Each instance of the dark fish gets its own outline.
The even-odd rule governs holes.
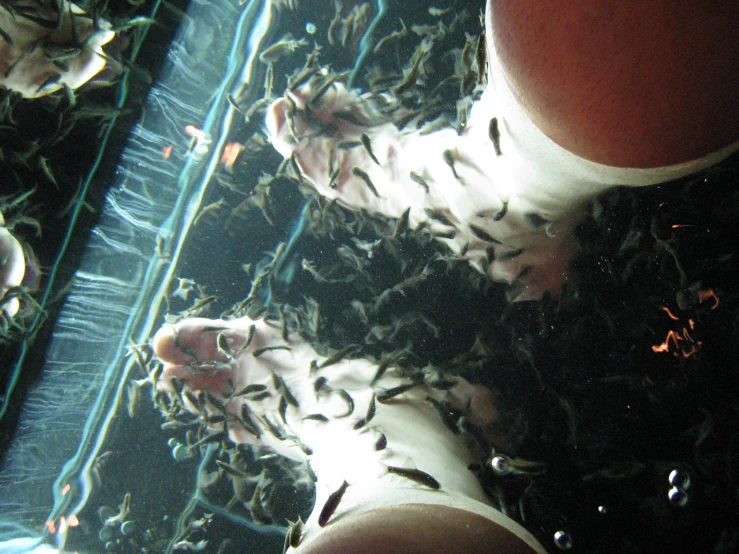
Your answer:
[[[360,138],[361,138],[361,142],[368,154],[371,158],[377,165],[381,165],[380,163],[374,154],[372,150],[371,143],[370,139],[366,133],[363,133]]]
[[[248,475],[247,473],[242,471],[227,463],[220,460],[216,460],[216,464],[221,468],[227,473],[232,476],[237,477],[247,477]]]
[[[398,218],[393,234],[393,238],[397,238],[408,230],[409,226],[410,207],[403,212],[400,218]]]
[[[266,385],[260,384],[250,384],[238,391],[231,395],[231,398],[245,395],[253,393],[265,391],[267,389]]]
[[[291,524],[286,535],[284,547],[284,551],[287,551],[288,547],[297,548],[301,541],[304,525],[299,515],[298,520]]]
[[[374,195],[379,198],[380,196],[376,188],[372,182],[368,174],[359,168],[355,167],[352,169],[352,173],[356,176],[362,179]]]
[[[284,396],[281,396],[279,403],[279,413],[283,423],[287,424],[286,418],[286,414],[288,406],[288,403]]]
[[[479,35],[476,47],[477,77],[477,84],[482,85],[484,84],[486,73],[487,54],[486,41],[486,36],[484,32]]]
[[[340,487],[329,496],[320,513],[318,521],[320,527],[324,527],[328,524],[329,520],[336,510],[349,485],[348,481],[344,481]]]
[[[376,412],[376,396],[374,393],[368,407],[365,417],[361,419],[354,425],[353,429],[356,430],[360,429],[372,420]]]
[[[380,433],[380,437],[378,439],[375,444],[375,451],[380,451],[385,449],[387,445],[387,438],[384,433]]]
[[[314,383],[314,390],[317,394],[322,391],[326,390],[328,388],[327,385],[328,379],[325,377],[319,377]]]
[[[441,223],[446,226],[455,227],[452,221],[447,218],[442,211],[425,208],[424,210],[426,214],[429,218]]]
[[[448,429],[455,434],[459,434],[460,430],[458,426],[458,419],[453,412],[444,402],[438,401],[427,395],[427,400],[433,404],[442,421]]]
[[[347,357],[352,355],[362,349],[362,346],[358,344],[350,344],[335,353],[322,362],[318,365],[318,369],[323,369],[330,366],[335,364],[341,361]]]
[[[419,385],[420,384],[416,382],[398,386],[385,390],[377,395],[377,401],[381,403],[386,402],[391,399]]]
[[[386,466],[388,473],[400,476],[427,487],[436,490],[440,489],[440,483],[429,474],[417,469],[404,468],[393,466]]]
[[[267,398],[269,398],[273,395],[268,391],[264,391],[264,392],[257,394],[250,399],[251,401],[255,401],[255,402],[263,400]]]
[[[266,346],[255,350],[252,354],[255,358],[260,356],[266,352],[277,350],[286,350],[290,351],[292,348],[288,346],[284,345],[273,345],[271,346]]]
[[[246,403],[243,403],[241,409],[241,422],[245,429],[252,434],[259,438],[261,435],[260,429],[254,421],[251,415],[250,409]]]
[[[512,259],[517,257],[523,253],[525,249],[517,249],[506,252],[502,253],[495,253],[495,259],[500,261]]]
[[[508,209],[508,201],[504,201],[501,210],[493,217],[493,221],[497,222],[501,220],[506,214]]]
[[[489,137],[493,144],[494,149],[497,157],[502,155],[500,145],[500,132],[497,118],[493,117],[490,121],[489,126]]]
[[[56,74],[49,77],[41,83],[35,92],[37,93],[43,89],[54,84],[55,84],[61,80],[62,76],[61,74]]]
[[[552,223],[539,215],[532,212],[523,214],[527,224],[536,229],[544,227]]]
[[[249,347],[255,335],[256,326],[257,325],[253,324],[249,327],[247,334],[246,341],[243,347],[243,349],[245,349]]]
[[[262,416],[263,421],[265,422],[271,434],[281,441],[285,440],[285,436],[281,429],[274,424],[267,416]]]
[[[356,126],[365,126],[366,124],[357,118],[353,113],[348,110],[339,110],[331,113],[337,118],[352,124]],[[353,142],[358,142],[357,146],[361,145],[362,143],[358,141],[350,141]]]
[[[453,152],[449,149],[443,151],[443,158],[445,162],[450,168],[456,180],[461,180],[456,170],[454,164],[454,157]]]
[[[347,140],[345,141],[341,141],[336,144],[336,147],[341,150],[349,150],[363,145],[361,141],[351,140]]]
[[[0,35],[11,47],[15,46],[11,36],[3,29],[0,26]]]
[[[316,414],[310,414],[304,417],[303,416],[303,420],[316,421],[321,422],[325,422],[329,421],[329,418],[324,415],[319,413],[314,413]]]
[[[487,231],[480,227],[474,224],[469,225],[470,230],[474,236],[483,241],[490,242],[497,244],[502,244],[502,243],[490,235]]]
[[[273,372],[273,383],[277,391],[281,392],[286,401],[291,405],[295,407],[299,407],[299,404],[297,400],[286,385],[284,381],[280,376]]]
[[[222,332],[217,335],[217,345],[218,351],[225,355],[229,360],[233,358],[233,354],[230,347],[228,343],[228,337]]]
[[[347,411],[345,414],[335,417],[340,418],[344,418],[349,416],[353,413],[355,405],[353,399],[346,390],[341,389],[341,390],[334,391],[341,396],[343,400],[347,403]]]

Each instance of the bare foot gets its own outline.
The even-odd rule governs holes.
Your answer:
[[[321,356],[295,334],[285,337],[280,322],[243,318],[235,320],[188,319],[162,328],[153,338],[154,351],[164,365],[155,385],[188,411],[207,420],[211,434],[225,433],[232,442],[265,445],[284,457],[308,462],[316,475],[316,508],[306,524],[305,536],[316,538],[329,523],[387,506],[407,503],[438,504],[460,507],[516,529],[516,534],[528,534],[492,508],[468,464],[479,459],[469,437],[454,431],[439,417],[438,404],[450,397],[448,384],[442,385],[437,373],[427,369],[420,378],[403,377],[403,370],[393,363],[377,364],[354,356],[359,349],[351,346],[329,357]],[[487,422],[496,417],[491,396],[468,402],[467,390],[458,390],[455,401],[479,408],[477,420]]]
[[[14,12],[12,6],[0,8],[0,26],[9,37],[0,40],[0,84],[29,98],[44,96],[67,86],[71,89],[76,89],[88,81],[102,70],[106,64],[101,48],[115,37],[108,22],[91,18],[76,4],[60,0],[60,11],[55,8],[56,2],[43,1],[27,18],[24,14]],[[33,20],[46,21],[51,23],[42,25]]]
[[[407,217],[410,228],[425,226],[441,241],[494,280],[510,284],[510,300],[538,299],[545,291],[556,294],[567,277],[569,263],[575,248],[572,232],[583,213],[583,205],[599,191],[564,190],[559,197],[537,186],[540,175],[518,156],[493,98],[487,91],[473,107],[468,123],[460,133],[448,128],[425,134],[415,131],[400,131],[382,117],[370,98],[348,90],[328,75],[292,90],[272,105],[267,117],[267,124],[274,147],[285,157],[293,159],[302,179],[309,183],[322,195],[353,209],[361,209],[393,218]]]

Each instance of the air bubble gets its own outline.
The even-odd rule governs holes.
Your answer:
[[[670,473],[668,477],[669,482],[672,486],[681,488],[685,490],[689,489],[691,484],[691,480],[690,476],[687,472],[677,469],[673,469]]]
[[[492,457],[490,461],[490,467],[497,473],[502,475],[508,473],[510,469],[510,463],[507,457],[501,455],[497,455]]]
[[[126,536],[130,536],[134,533],[136,529],[135,522],[131,521],[127,521],[123,522],[120,529],[122,534]]]
[[[570,535],[566,532],[561,530],[554,533],[554,542],[557,547],[561,550],[570,550],[573,545],[573,541]]]
[[[316,30],[317,30],[315,25],[313,23],[309,22],[307,22],[305,27],[308,34],[315,34]]]
[[[683,488],[674,486],[667,493],[668,498],[671,504],[678,507],[683,507],[687,504],[688,500],[688,494]]]

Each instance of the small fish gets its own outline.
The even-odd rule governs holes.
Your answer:
[[[358,344],[351,344],[346,346],[329,357],[322,362],[318,365],[318,369],[323,369],[340,362],[346,358],[356,353],[362,349],[362,345]]]
[[[357,421],[353,428],[355,430],[361,429],[363,427],[372,420],[376,412],[376,396],[377,395],[373,394],[365,417]]]
[[[401,385],[385,390],[377,395],[377,401],[381,403],[386,402],[395,397],[406,392],[419,385],[420,384],[415,382]]]
[[[426,399],[434,405],[440,418],[446,427],[455,434],[459,434],[460,430],[458,424],[458,420],[453,411],[444,402],[436,400],[429,396]]]
[[[384,433],[380,433],[380,437],[377,440],[375,444],[375,451],[379,451],[384,450],[387,446],[387,438]]]
[[[286,534],[284,545],[284,552],[286,552],[290,547],[297,548],[301,541],[304,525],[300,516],[296,522],[289,522],[290,526]]]
[[[407,35],[407,29],[402,19],[400,20],[402,27],[402,29],[398,31],[395,31],[387,35],[377,42],[372,52],[376,53],[389,43],[403,37]]]
[[[515,258],[524,253],[524,249],[517,249],[509,251],[500,253],[501,252],[495,252],[495,260],[501,261],[508,260]]]
[[[538,229],[550,225],[552,222],[545,219],[539,215],[533,212],[529,212],[524,214],[524,218],[527,224],[536,229]]]
[[[234,357],[228,342],[228,339],[225,333],[221,332],[217,335],[217,348],[219,352],[225,356],[230,362]]]
[[[227,473],[232,476],[237,477],[247,477],[248,475],[246,472],[242,471],[227,463],[220,460],[216,460],[216,464],[221,468]]]
[[[375,197],[380,198],[380,196],[376,188],[372,182],[368,174],[359,168],[355,166],[352,170],[352,173],[356,176],[362,179],[374,195]]]
[[[312,421],[324,422],[328,422],[329,418],[328,417],[324,415],[319,413],[314,413],[316,414],[310,414],[304,417],[303,416],[303,420]]]
[[[430,190],[428,185],[424,179],[419,175],[415,172],[411,171],[409,176],[411,180],[419,185],[424,189],[427,194]]]
[[[497,244],[503,244],[493,237],[487,231],[480,227],[474,224],[470,224],[469,227],[470,230],[474,236],[483,241],[490,242]]]
[[[273,395],[268,391],[264,391],[250,398],[252,399],[249,400],[256,402],[266,399],[271,397]]]
[[[427,487],[434,490],[440,489],[440,483],[430,475],[427,473],[417,469],[396,467],[397,466],[386,466],[387,473],[400,476]]]
[[[193,221],[193,225],[198,225],[204,216],[210,214],[214,214],[223,207],[227,204],[224,198],[222,198],[217,201],[208,205],[203,208]]]
[[[255,335],[256,328],[256,324],[251,324],[247,332],[247,336],[245,344],[242,349],[245,349],[249,347]]]
[[[357,147],[362,146],[362,142],[355,140],[344,140],[346,141],[341,141],[336,144],[336,147],[341,150],[349,150]]]
[[[340,487],[329,496],[320,513],[318,520],[319,526],[325,527],[336,510],[349,485],[349,483],[345,480]]]
[[[229,398],[235,398],[233,397],[241,396],[253,393],[265,391],[267,389],[266,385],[260,384],[250,384],[243,388],[237,392],[233,393]]]
[[[49,77],[45,80],[42,83],[36,90],[36,93],[40,92],[41,90],[46,88],[57,83],[61,80],[62,76],[61,74],[56,74]]]
[[[248,404],[244,403],[241,407],[241,422],[245,429],[252,434],[258,439],[261,435],[261,431],[252,417]]]
[[[493,220],[494,221],[496,222],[501,220],[507,213],[508,207],[508,201],[504,201],[502,207],[500,211],[494,215]]]
[[[423,209],[429,218],[434,220],[446,226],[455,227],[454,223],[440,210],[436,210],[428,208]]]
[[[454,176],[458,181],[462,181],[459,176],[454,165],[454,155],[452,150],[448,149],[443,151],[443,156],[444,162],[449,166]]]
[[[278,61],[282,56],[295,51],[299,48],[308,45],[308,41],[304,38],[297,40],[292,39],[288,34],[288,36],[274,44],[273,44],[260,53],[260,61],[267,64],[271,64]]]
[[[288,403],[284,395],[280,397],[279,406],[279,413],[283,423],[287,424],[286,418],[286,414],[288,406]]]
[[[494,149],[497,156],[501,156],[502,152],[500,146],[500,134],[497,117],[493,117],[490,121],[489,126],[489,137],[493,144]]]
[[[366,133],[363,133],[360,138],[361,138],[361,142],[370,157],[379,167],[380,163],[374,154],[372,150],[371,143],[370,139]]]
[[[409,229],[409,225],[410,207],[403,212],[400,218],[398,218],[395,228],[393,232],[393,238],[397,238],[403,234]]]
[[[340,21],[342,15],[343,7],[342,3],[338,0],[334,0],[335,14],[329,25],[327,32],[328,42],[332,47],[335,43],[335,32],[338,25]]]
[[[283,397],[289,404],[295,407],[299,407],[299,404],[297,400],[291,392],[281,377],[275,373],[273,373],[273,384],[276,390],[282,393]]]
[[[402,358],[405,353],[405,351],[400,350],[384,358],[378,366],[375,374],[369,386],[373,387],[382,377],[390,366],[401,358]]]
[[[347,412],[342,415],[335,417],[340,418],[344,418],[349,416],[353,413],[355,405],[353,399],[346,390],[341,389],[334,392],[340,395],[347,405]]]
[[[486,40],[486,36],[484,32],[479,35],[476,47],[477,78],[477,85],[483,85],[485,80],[486,74],[487,55]],[[496,151],[496,155],[499,155],[499,147]]]
[[[256,358],[267,352],[277,350],[284,350],[291,351],[292,349],[291,347],[284,345],[273,345],[269,346],[266,346],[253,351],[252,355]]]
[[[7,42],[9,46],[13,47],[14,46],[14,42],[11,37],[5,30],[0,27],[0,36]]]

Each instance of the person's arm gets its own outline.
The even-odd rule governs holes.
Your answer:
[[[608,165],[645,168],[671,165],[699,158],[739,140],[739,1],[650,0],[642,2],[603,0],[591,2],[561,2],[557,0],[488,0],[497,50],[510,88],[535,124],[559,145],[586,159]]]

